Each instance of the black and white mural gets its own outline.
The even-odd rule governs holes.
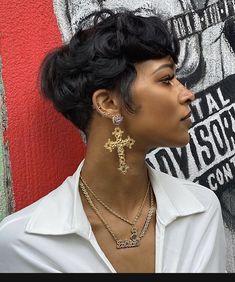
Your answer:
[[[53,0],[54,8],[64,43],[71,38],[80,20],[92,11],[97,10],[103,7],[119,10],[125,8],[136,10],[142,15],[161,14],[180,39],[181,50],[177,72],[178,78],[195,94],[196,98],[192,105],[193,124],[190,130],[191,140],[187,146],[182,148],[158,148],[149,153],[146,160],[152,167],[180,178],[184,178],[203,185],[214,191],[220,200],[222,208],[227,241],[227,272],[235,272],[235,0],[151,0],[147,1],[141,0],[136,1],[132,0],[90,0],[86,1],[78,0]]]

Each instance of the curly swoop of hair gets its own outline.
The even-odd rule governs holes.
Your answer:
[[[163,58],[169,54],[177,64],[179,52],[179,44],[171,32],[167,29],[167,25],[160,17],[156,16],[144,17],[127,10],[122,12],[115,13],[111,10],[104,9],[90,14],[81,24],[72,38],[69,43],[48,53],[42,63],[40,73],[40,86],[42,95],[52,101],[56,109],[60,112],[77,127],[87,134],[87,129],[93,112],[92,103],[92,95],[98,89],[119,90],[121,100],[126,109],[130,112],[134,112],[130,90],[131,84],[136,76],[136,70],[134,64],[145,60]],[[89,21],[89,27],[84,27]]]

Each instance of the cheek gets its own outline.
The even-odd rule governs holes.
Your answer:
[[[143,134],[156,134],[163,132],[163,133],[168,130],[172,130],[176,126],[178,106],[177,101],[177,95],[174,95],[174,92],[170,91],[166,88],[161,88],[149,83],[148,87],[133,89],[133,100],[137,110],[131,118],[129,129],[135,134],[143,136]]]
[[[143,109],[144,113],[145,116],[149,118],[149,121],[153,120],[152,121],[159,124],[160,123],[171,122],[169,123],[173,122],[176,117],[177,109],[177,107],[175,101],[170,99],[156,99],[156,101],[153,101],[147,104],[146,105]]]
[[[162,101],[158,99],[152,100],[144,102],[137,112],[133,117],[130,124],[130,130],[135,134],[142,138],[145,134],[148,135],[162,135],[160,134],[166,135],[170,131],[174,130],[177,125],[177,119],[176,104],[171,101],[165,101],[165,99]]]

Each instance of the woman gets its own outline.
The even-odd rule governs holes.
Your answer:
[[[49,54],[42,63],[41,82],[43,95],[52,101],[57,109],[86,135],[87,141],[86,156],[73,176],[67,178],[62,185],[32,205],[6,218],[0,225],[0,272],[141,272],[145,273],[164,272],[225,272],[225,240],[220,205],[216,195],[210,190],[197,184],[178,179],[150,168],[145,161],[146,154],[154,147],[177,147],[184,146],[189,142],[190,114],[190,104],[194,99],[194,95],[179,82],[175,76],[179,46],[163,21],[158,17],[141,17],[129,11],[114,13],[109,10],[102,10],[91,15],[86,19],[68,44]]]

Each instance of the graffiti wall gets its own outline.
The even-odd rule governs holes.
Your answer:
[[[152,167],[175,176],[197,182],[207,187],[215,192],[221,203],[227,240],[227,266],[228,272],[235,272],[235,52],[235,0],[172,0],[166,1],[158,0],[140,1],[121,0],[117,1],[113,0],[88,1],[72,0],[67,1],[61,0],[53,0],[54,9],[64,43],[73,35],[79,22],[90,12],[104,7],[119,10],[126,8],[136,11],[143,15],[161,14],[167,22],[170,28],[174,30],[180,40],[181,48],[180,59],[177,68],[178,78],[194,92],[196,99],[192,104],[193,124],[190,130],[191,140],[187,146],[182,148],[160,148],[150,151],[146,159]]]
[[[5,97],[3,84],[2,77],[2,68],[1,57],[0,60],[0,221],[2,219],[13,211],[14,211],[14,201],[12,191],[11,178],[10,174],[9,153],[7,142],[4,141],[4,133],[7,126],[7,119],[5,103]]]

